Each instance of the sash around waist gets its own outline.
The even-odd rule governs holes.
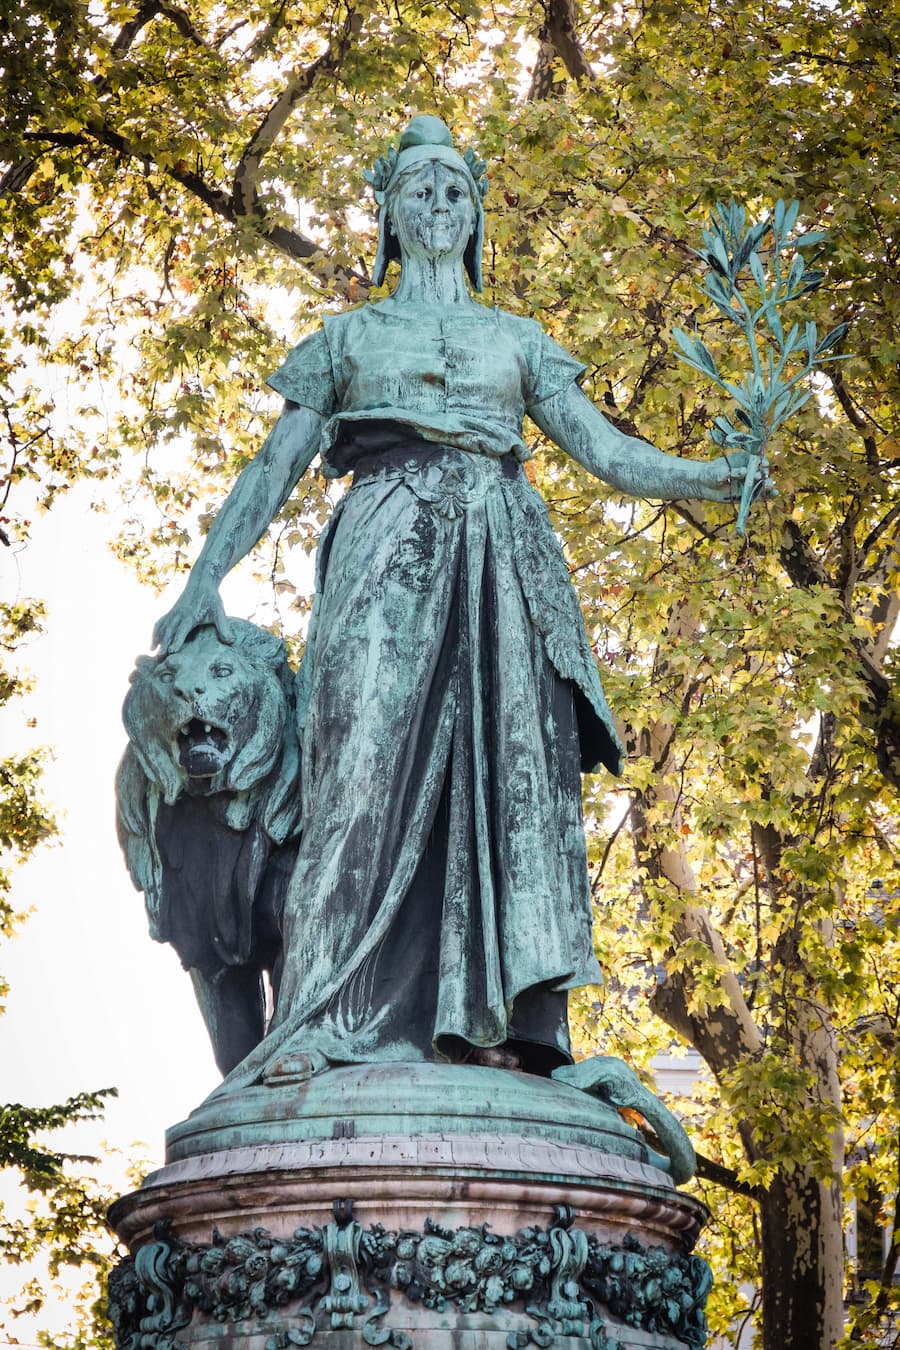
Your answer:
[[[467,480],[481,479],[490,480],[501,476],[510,480],[519,478],[523,472],[519,461],[509,454],[501,457],[489,457],[454,447],[437,444],[417,438],[410,438],[383,448],[363,451],[354,461],[352,487],[375,478],[395,478],[437,471],[443,474],[458,474]]]

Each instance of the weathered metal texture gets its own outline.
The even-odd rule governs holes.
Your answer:
[[[335,1138],[367,1137],[417,1140],[424,1136],[520,1138],[535,1146],[564,1145],[619,1156],[667,1170],[669,1163],[649,1148],[640,1132],[625,1121],[615,1107],[579,1088],[551,1079],[493,1068],[421,1062],[337,1067],[299,1084],[246,1088],[211,1098],[167,1132],[167,1164],[174,1164],[212,1152],[283,1144],[311,1146]]]
[[[150,1321],[153,1272],[169,1268],[167,1295],[157,1291],[156,1315],[192,1319],[172,1334],[179,1345],[278,1350],[306,1335],[333,1346],[373,1344],[492,1347],[528,1345],[675,1347],[689,1320],[698,1347],[706,1275],[689,1253],[705,1216],[702,1205],[677,1191],[662,1159],[612,1107],[571,1086],[525,1074],[479,1067],[416,1063],[333,1068],[299,1085],[251,1089],[206,1104],[168,1134],[168,1164],[111,1208],[111,1221],[136,1258],[112,1282],[121,1350],[138,1350],[138,1303]],[[146,1324],[140,1350],[169,1350],[166,1327]],[[361,1307],[343,1309],[344,1322],[334,1322],[335,1298],[355,1288]],[[340,1198],[354,1200],[353,1229]],[[566,1273],[567,1252],[576,1254],[578,1269]],[[356,1286],[343,1279],[356,1260]],[[184,1298],[188,1283],[206,1291]]]
[[[464,254],[464,266],[475,291],[482,291],[482,254],[484,238],[484,215],[481,203],[488,191],[487,166],[470,147],[462,155],[454,149],[450,131],[441,120],[429,114],[414,117],[402,135],[397,148],[391,147],[383,157],[379,157],[363,177],[371,184],[379,212],[379,236],[373,276],[376,287],[383,283],[389,262],[402,260],[402,250],[390,212],[390,200],[403,178],[413,167],[439,162],[451,169],[467,188],[473,210],[473,218]]]
[[[208,1242],[184,1242],[163,1222],[135,1258],[120,1262],[110,1282],[109,1311],[120,1350],[173,1350],[177,1347],[281,1350],[313,1343],[336,1348],[388,1345],[404,1350],[420,1347],[522,1350],[531,1345],[608,1350],[702,1350],[707,1335],[703,1307],[710,1284],[709,1268],[702,1259],[658,1246],[646,1247],[631,1233],[620,1243],[605,1241],[574,1224],[574,1211],[558,1205],[548,1227],[530,1226],[511,1234],[494,1233],[486,1225],[451,1227],[426,1219],[421,1229],[392,1230],[356,1221],[350,1200],[335,1201],[333,1220],[322,1227],[301,1227],[283,1238],[259,1229],[230,1236],[216,1232]]]
[[[465,277],[466,248],[478,249],[483,165],[453,150],[449,132],[435,119],[419,119],[374,175],[402,266],[398,286],[388,300],[324,318],[322,328],[297,346],[270,381],[288,400],[281,419],[219,510],[181,599],[155,630],[163,652],[176,653],[201,623],[230,639],[217,588],[224,574],[255,545],[320,448],[326,473],[355,475],[320,542],[314,615],[298,684],[298,718],[302,728],[302,833],[283,909],[283,975],[266,1040],[239,1065],[224,1090],[322,1071],[333,1064],[499,1055],[542,1074],[570,1060],[564,991],[596,980],[578,769],[620,768],[621,751],[566,564],[543,505],[523,475],[525,415],[589,470],[624,492],[667,499],[692,496],[728,499],[747,455],[702,464],[667,455],[614,427],[578,390],[582,367],[532,321],[480,305],[469,294]]]
[[[316,606],[300,677],[297,715],[303,719],[302,838],[284,909],[285,965],[273,1022],[264,1043],[231,1076],[224,1091],[277,1075],[285,1058],[300,1054],[330,1063],[463,1057],[468,1046],[516,1045],[529,1068],[551,1068],[569,1058],[564,989],[601,979],[590,943],[591,916],[580,799],[579,729],[615,763],[618,755],[581,617],[546,512],[518,466],[449,450],[421,451],[411,468],[409,444],[394,456],[387,455],[343,497],[321,546]],[[541,558],[541,570],[520,578],[533,557]]]
[[[413,430],[425,440],[493,458],[511,454],[521,461],[532,455],[522,433],[525,412],[568,388],[585,373],[585,367],[557,345],[536,321],[472,303],[416,309],[413,320],[409,306],[392,299],[324,318],[323,327],[299,343],[267,382],[289,401],[313,407],[328,418],[320,438],[325,470],[331,477],[347,472],[355,458],[350,433],[371,423],[396,422]]]
[[[655,1131],[664,1148],[667,1157],[666,1168],[676,1183],[684,1183],[692,1178],[696,1169],[695,1151],[681,1123],[663,1103],[641,1083],[636,1074],[621,1060],[615,1057],[604,1056],[589,1058],[573,1065],[562,1066],[553,1071],[554,1082],[569,1084],[617,1108],[627,1107],[638,1112]]]
[[[233,642],[224,644],[212,626],[199,627],[178,653],[138,659],[122,714],[130,740],[116,777],[117,825],[131,880],[144,895],[152,937],[172,944],[191,976],[221,1072],[227,1073],[261,1040],[265,1029],[265,993],[261,976],[276,969],[281,951],[280,924],[284,893],[294,860],[299,819],[299,746],[295,724],[294,678],[283,641],[249,622],[232,620]]]
[[[268,1034],[192,1117],[169,1132],[169,1164],[111,1210],[113,1222],[135,1252],[112,1282],[112,1308],[122,1350],[278,1350],[316,1340],[342,1349],[363,1344],[521,1350],[529,1343],[579,1348],[702,1346],[706,1268],[689,1255],[704,1210],[672,1184],[691,1169],[684,1133],[622,1067],[607,1062],[574,1087],[546,1076],[570,1061],[565,991],[600,977],[593,953],[578,770],[620,764],[620,749],[567,569],[543,504],[524,478],[523,414],[600,478],[638,496],[729,498],[740,458],[691,464],[618,432],[577,390],[581,368],[531,322],[482,307],[467,294],[463,258],[478,236],[478,164],[428,152],[427,138],[384,191],[403,271],[390,301],[326,319],[272,380],[289,400],[281,419],[220,510],[181,599],[155,630],[163,653],[178,653],[201,625],[213,625],[227,645],[236,637],[217,594],[221,578],[260,538],[321,446],[326,471],[355,475],[320,542],[314,610],[295,697],[303,770],[294,802],[302,827],[283,913],[283,976]],[[608,1102],[635,1102],[667,1138],[668,1159],[654,1153]]]
[[[169,1133],[168,1164],[112,1207],[110,1219],[135,1256],[115,1274],[110,1291],[120,1350],[170,1350],[174,1347],[271,1350],[313,1342],[339,1347],[379,1344],[485,1348],[559,1344],[571,1350],[703,1345],[706,1266],[689,1255],[705,1213],[695,1200],[678,1192],[660,1159],[611,1107],[566,1084],[495,1069],[427,1064],[336,1068],[293,1087],[249,1089],[206,1105]]]

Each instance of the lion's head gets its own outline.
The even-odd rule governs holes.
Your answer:
[[[123,718],[132,746],[148,779],[157,786],[170,805],[189,782],[210,792],[250,790],[272,771],[289,725],[288,706],[292,677],[281,640],[249,623],[231,619],[235,640],[230,646],[222,643],[213,627],[196,629],[180,651],[163,657],[139,657],[123,709]]]
[[[197,628],[179,652],[159,657],[139,657],[122,711],[129,742],[117,779],[119,831],[132,877],[151,903],[158,867],[152,837],[159,798],[172,806],[185,791],[192,796],[225,794],[225,820],[232,829],[242,830],[255,820],[274,843],[280,844],[297,830],[299,807],[299,754],[293,712],[293,677],[283,641],[250,622],[231,619],[234,642],[223,644],[212,626]]]

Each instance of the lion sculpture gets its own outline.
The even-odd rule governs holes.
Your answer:
[[[190,974],[220,1070],[227,1074],[265,1035],[268,975],[273,993],[277,993],[281,954],[280,918],[284,892],[294,858],[299,824],[299,749],[294,714],[293,677],[282,640],[248,622],[230,619],[235,640],[226,646],[212,627],[199,627],[176,654],[138,658],[122,713],[130,741],[117,774],[117,829],[132,882],[144,893],[152,938],[172,944]]]

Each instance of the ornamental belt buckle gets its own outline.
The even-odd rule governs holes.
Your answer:
[[[480,472],[481,466],[477,456],[463,451],[448,449],[416,468],[407,479],[408,485],[420,500],[430,503],[438,514],[451,521],[458,520],[468,507],[484,499],[489,487],[488,475]]]

